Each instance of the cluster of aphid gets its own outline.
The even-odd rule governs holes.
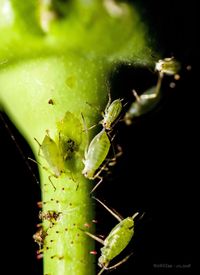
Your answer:
[[[117,214],[110,209],[102,202],[98,198],[93,198],[96,200],[114,216],[119,222],[111,231],[104,240],[88,232],[85,232],[86,234],[103,245],[101,249],[101,256],[99,257],[98,264],[101,268],[99,275],[105,270],[112,270],[128,260],[132,253],[116,264],[109,266],[110,261],[120,254],[128,244],[132,238],[134,233],[134,218],[140,213],[136,212],[132,217],[128,217],[124,219],[118,214]],[[118,120],[123,107],[121,99],[114,100],[111,104],[110,98],[103,115],[103,119],[100,123],[102,124],[103,128],[100,133],[95,136],[91,142],[85,155],[85,167],[82,174],[90,179],[94,179],[99,176],[102,169],[101,167],[95,175],[95,171],[100,167],[101,163],[105,160],[110,148],[110,142],[107,134],[111,131]],[[155,69],[158,73],[158,80],[156,86],[152,87],[139,96],[134,89],[133,91],[136,101],[133,102],[126,113],[123,120],[128,125],[132,123],[135,118],[145,114],[155,108],[160,99],[161,85],[164,75],[174,75],[174,79],[178,81],[179,77],[178,72],[180,68],[180,64],[172,58],[165,58],[167,59],[157,61]],[[100,180],[91,192],[93,192],[103,179],[100,176]]]
[[[179,63],[173,58],[166,58],[157,62],[155,68],[158,74],[157,84],[140,95],[134,90],[135,101],[132,103],[122,119],[121,118],[123,107],[121,99],[117,99],[111,102],[111,96],[102,115],[103,119],[99,122],[102,126],[101,130],[90,142],[88,141],[85,147],[84,157],[82,161],[84,166],[82,172],[84,177],[91,180],[98,179],[98,181],[92,190],[91,193],[99,186],[103,179],[100,173],[110,164],[114,164],[117,156],[121,154],[121,151],[111,159],[107,158],[111,145],[111,133],[116,123],[121,120],[128,125],[132,123],[135,118],[145,114],[152,110],[157,105],[160,100],[161,86],[164,75],[173,75],[175,80],[179,80],[178,72],[180,68]],[[88,132],[88,128],[86,127],[83,115],[82,116],[85,130],[79,122],[70,112],[67,112],[63,120],[58,125],[59,135],[56,143],[50,136],[48,131],[41,145],[37,140],[36,140],[52,172],[49,178],[55,190],[57,190],[51,180],[52,175],[57,178],[64,174],[70,172],[66,165],[67,161],[74,157],[74,154],[78,149],[82,139],[81,137],[83,132]],[[96,240],[102,244],[101,253],[98,263],[101,268],[99,275],[105,270],[109,270],[117,267],[128,259],[132,254],[129,255],[113,266],[109,266],[110,261],[120,254],[128,244],[132,238],[134,233],[134,219],[140,213],[136,212],[132,217],[123,218],[114,212],[98,199],[93,197],[96,200],[112,214],[119,222],[104,240],[84,230],[85,234]],[[38,243],[40,249],[38,255],[41,255],[43,244],[48,233],[43,228],[41,224],[38,230],[34,236],[35,241]],[[40,212],[40,219],[50,220],[50,229],[58,219],[61,214],[54,211],[50,211],[46,213]],[[70,123],[78,126],[74,128],[80,132],[70,136],[67,127]]]

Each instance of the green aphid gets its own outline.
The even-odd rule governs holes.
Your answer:
[[[118,214],[117,214],[110,209],[103,203],[98,199],[94,198],[96,200],[112,214],[119,222],[111,231],[108,235],[104,240],[88,232],[85,232],[87,235],[99,242],[104,246],[101,249],[101,255],[98,260],[98,265],[102,268],[98,274],[98,275],[102,274],[104,270],[109,270],[113,269],[117,267],[123,263],[128,260],[128,259],[132,254],[133,253],[130,254],[120,261],[112,266],[109,266],[110,261],[112,260],[122,252],[127,246],[131,240],[134,234],[134,221],[135,217],[140,213],[136,212],[132,217],[128,217],[124,219]]]
[[[46,161],[48,163],[50,170],[47,167],[43,166],[41,167],[50,173],[49,180],[51,183],[55,191],[56,189],[56,188],[51,180],[51,177],[59,178],[65,171],[64,159],[60,151],[58,146],[54,140],[50,137],[48,131],[44,138],[41,145],[39,142],[36,138],[34,138],[36,142],[37,142],[39,146],[39,150],[38,154],[39,156],[41,155]],[[40,153],[40,151],[42,151],[42,156]],[[37,163],[41,165],[38,161]]]
[[[100,178],[101,181],[103,179],[99,177],[99,175],[102,170],[103,169],[99,169],[102,163],[103,163],[107,156],[110,149],[110,141],[104,129],[102,129],[102,131],[95,136],[90,143],[89,146],[86,146],[84,158],[83,162],[84,164],[84,168],[82,171],[82,173],[86,178],[91,179]]]
[[[57,122],[57,128],[59,135],[58,140],[59,148],[64,159],[65,160],[70,160],[73,156],[75,152],[79,150],[79,147],[82,141],[82,135],[83,131],[82,126],[79,119],[74,116],[71,112],[66,112],[64,117],[61,121]]]
[[[161,74],[174,75],[178,73],[181,67],[179,62],[173,57],[169,58],[166,58],[162,60],[160,60],[156,63],[155,68],[155,70],[159,72]]]
[[[122,101],[123,100],[119,99],[114,100],[111,104],[111,98],[109,93],[109,100],[107,105],[103,114],[103,120],[99,123],[101,123],[104,129],[109,131],[112,130],[113,126],[116,122],[119,117],[120,114],[122,110]]]
[[[141,116],[146,114],[151,111],[157,106],[160,101],[161,97],[161,87],[162,77],[163,76],[159,75],[157,83],[157,85],[152,87],[143,93],[144,94],[138,95],[137,93],[134,89],[133,92],[133,93],[136,99],[131,105],[129,109],[126,113],[124,119],[125,123],[128,125],[130,125],[134,119]]]
[[[63,156],[60,151],[58,146],[54,140],[50,137],[48,131],[47,132],[47,133],[41,144],[35,139],[38,143],[42,152],[42,156],[44,157],[53,173],[53,174],[57,179],[65,171],[64,160]]]
[[[68,159],[70,161],[73,156],[78,149],[81,142],[82,134],[82,127],[78,119],[70,112],[66,112],[65,116],[62,120],[57,123],[58,132],[56,142],[51,138],[48,131],[43,140],[41,145],[35,137],[36,142],[39,144],[39,156],[42,150],[42,155],[48,163],[50,170],[43,166],[44,169],[51,173],[50,174],[49,179],[53,186],[56,191],[56,189],[51,180],[51,177],[59,178],[63,174],[71,173],[67,163]]]

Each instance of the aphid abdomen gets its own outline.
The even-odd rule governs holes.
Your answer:
[[[133,236],[134,232],[134,222],[132,218],[128,217],[115,226],[112,230],[108,236],[104,241],[105,242],[105,246],[101,248],[102,258],[106,259],[107,262],[111,261],[114,258],[121,253],[128,244]],[[99,263],[104,265],[106,263],[102,263],[100,259]]]
[[[105,131],[103,131],[101,135],[99,137],[97,141],[96,151],[95,149],[94,152],[94,167],[96,168],[95,170],[99,168],[99,167],[105,159],[109,151],[110,147],[110,142],[108,137]]]

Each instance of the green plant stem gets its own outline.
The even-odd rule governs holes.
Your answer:
[[[47,162],[37,154],[39,147],[34,138],[42,142],[47,130],[49,130],[49,134],[53,137],[57,131],[56,127],[56,123],[62,119],[67,111],[73,112],[81,121],[81,113],[84,115],[89,125],[93,125],[99,114],[95,113],[93,109],[88,106],[87,101],[99,106],[107,101],[106,86],[106,71],[102,63],[96,66],[98,61],[87,63],[87,70],[85,60],[76,57],[70,52],[68,58],[62,58],[48,57],[50,58],[18,65],[1,75],[0,79],[2,95],[2,101],[6,107],[5,111],[10,114],[26,138],[32,145],[37,160],[44,166],[48,168]],[[62,175],[57,179],[52,177],[52,181],[56,188],[55,192],[48,178],[51,171],[50,167],[47,172],[44,168],[40,167],[41,184],[43,203],[43,211],[53,210],[61,213],[61,217],[54,227],[49,228],[49,221],[44,221],[44,227],[48,235],[45,239],[44,250],[44,274],[94,274],[94,257],[89,252],[94,249],[93,243],[83,232],[84,228],[84,224],[91,224],[94,217],[93,204],[90,198],[91,183],[84,178],[80,173],[83,168],[82,159],[85,155],[77,155],[79,169],[74,174],[75,180],[70,180],[68,175]],[[79,74],[71,68],[74,61],[79,69]],[[48,103],[51,98],[54,105]],[[69,56],[73,55],[73,63]],[[27,105],[30,97],[32,101]],[[74,125],[69,125],[73,129]]]

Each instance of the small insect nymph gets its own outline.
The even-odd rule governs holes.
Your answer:
[[[45,159],[49,165],[53,172],[55,177],[59,177],[64,171],[65,170],[64,166],[63,157],[60,152],[59,148],[56,143],[49,135],[48,130],[47,133],[41,145],[39,143],[36,139],[35,139],[38,143],[40,146],[40,150],[41,150]]]
[[[82,126],[79,120],[70,112],[66,112],[64,118],[57,122],[57,134],[54,141],[50,136],[48,130],[46,130],[46,134],[41,144],[36,138],[33,139],[37,142],[39,146],[39,150],[38,155],[43,157],[49,165],[50,170],[44,166],[41,166],[50,173],[49,179],[51,183],[55,190],[56,189],[51,180],[51,177],[59,178],[60,176],[69,174],[71,179],[73,179],[72,172],[70,169],[70,162],[73,157],[78,150],[81,142],[82,134]],[[33,161],[39,164],[41,163],[35,161],[31,159]],[[40,151],[43,151],[41,156]]]
[[[101,123],[104,129],[109,131],[112,130],[113,126],[116,122],[119,117],[120,114],[122,110],[122,100],[118,99],[114,100],[111,104],[111,97],[109,93],[109,99],[107,105],[103,114],[103,120],[99,123]]]
[[[122,103],[122,99],[117,99],[112,102],[111,101],[111,96],[109,92],[108,94],[108,98],[109,96],[108,102],[103,113],[96,107],[95,108],[101,114],[103,118],[99,123],[99,125],[100,123],[107,132],[111,131],[119,119],[119,117],[123,107]],[[90,129],[98,125],[96,124],[88,128]],[[88,103],[86,104],[88,104],[92,107],[95,107]]]
[[[47,133],[44,138],[41,145],[39,142],[36,138],[34,138],[36,142],[37,142],[39,146],[39,150],[38,154],[40,157],[40,150],[42,151],[42,155],[48,164],[51,170],[50,172],[49,169],[44,166],[41,167],[46,170],[50,173],[49,180],[51,183],[55,191],[56,189],[52,181],[51,182],[51,177],[59,178],[64,172],[65,170],[63,156],[62,156],[60,151],[59,148],[55,142],[49,135],[48,130]],[[36,163],[40,164],[41,163],[37,162]],[[30,160],[35,161],[29,158]]]
[[[100,169],[96,174],[96,172],[100,167],[106,158],[110,149],[110,141],[104,129],[94,137],[90,143],[86,148],[83,162],[84,164],[84,170],[83,168],[82,173],[86,178],[90,179],[94,179],[98,177],[102,169]]]
[[[132,253],[126,257],[116,264],[113,264],[115,265],[109,267],[109,263],[125,249],[131,240],[134,234],[134,221],[135,217],[140,213],[136,212],[132,217],[128,217],[124,219],[119,215],[114,212],[110,209],[102,202],[98,199],[94,198],[96,200],[114,216],[119,222],[111,231],[108,236],[104,240],[88,232],[85,232],[87,235],[99,242],[104,246],[101,249],[101,255],[98,260],[98,265],[102,268],[98,274],[98,275],[102,274],[104,270],[109,270],[113,269],[117,267],[123,263],[128,260],[128,259],[132,254]]]

